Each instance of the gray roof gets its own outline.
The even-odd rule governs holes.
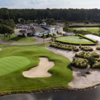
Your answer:
[[[36,33],[40,32],[45,31],[45,29],[38,27],[39,28],[34,28],[35,32]]]
[[[64,33],[67,34],[69,36],[71,36],[75,34],[73,33]]]

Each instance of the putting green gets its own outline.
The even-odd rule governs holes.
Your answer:
[[[25,67],[30,64],[30,60],[24,57],[18,56],[11,56],[7,57],[4,57],[0,59],[0,76],[3,76],[18,70],[24,67]]]
[[[65,43],[76,44],[95,44],[93,42],[83,38],[81,39],[80,37],[76,36],[69,36],[65,37],[58,37],[56,40],[56,41]]]

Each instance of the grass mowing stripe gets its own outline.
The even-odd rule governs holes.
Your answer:
[[[18,56],[11,56],[9,57],[5,57],[0,59],[0,68],[1,68],[0,72],[0,76],[8,74],[15,71],[28,65],[29,63],[30,65],[30,61],[26,58]],[[22,62],[20,61],[24,61],[24,63]]]

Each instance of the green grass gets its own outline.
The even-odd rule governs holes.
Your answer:
[[[0,44],[0,47],[10,46],[8,44]]]
[[[0,81],[0,92],[20,91],[28,91],[42,89],[52,87],[58,87],[62,86],[65,87],[69,87],[68,84],[73,79],[72,72],[70,65],[70,60],[64,57],[53,53],[45,49],[45,47],[42,43],[41,45],[25,46],[15,46],[7,47],[3,48],[3,49],[0,53],[0,62],[2,66],[2,68],[0,65],[0,69],[3,70],[3,71],[0,71],[0,76],[1,74]],[[38,65],[39,63],[39,57],[43,57],[43,56],[48,58],[55,63],[54,67],[52,67],[49,71],[52,75],[51,77],[37,78],[25,78],[22,74],[23,71],[28,70],[33,67]],[[14,68],[17,67],[19,68]],[[4,71],[5,70],[5,73]]]
[[[37,40],[33,38],[29,37],[19,37],[15,35],[11,35],[10,37],[10,41],[9,41],[9,37],[6,37],[5,40],[3,36],[2,39],[2,40],[6,41],[13,42],[23,43],[27,43],[36,42]]]
[[[90,31],[90,32],[99,34],[98,30],[99,32],[99,27],[83,27],[81,28],[69,28],[72,30],[77,29],[75,30],[79,30]]]
[[[30,60],[26,59],[28,58],[17,56],[7,56],[9,57],[4,57],[0,59],[0,77],[8,74],[15,71],[20,69],[30,64]]]
[[[66,37],[58,37],[56,40],[61,42],[74,44],[92,44],[94,43],[86,39],[80,39],[80,37],[76,36],[66,36],[68,37],[64,36]]]

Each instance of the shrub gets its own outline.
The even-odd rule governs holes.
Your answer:
[[[79,58],[77,59],[73,59],[73,62],[72,60],[71,65],[79,68],[86,68],[88,65],[88,60],[87,59],[83,59]]]
[[[94,66],[93,64],[92,68],[100,68],[100,62],[96,61],[95,60]]]
[[[76,52],[75,57],[78,57],[88,59],[90,57],[92,57],[99,58],[100,56],[98,53],[94,52],[93,53],[82,51],[84,52],[77,53]]]
[[[84,51],[93,51],[93,48],[85,46],[86,47],[82,47],[80,48]]]
[[[97,47],[96,50],[100,50],[100,47]]]
[[[65,45],[58,42],[54,42],[49,45],[52,47],[53,47],[66,50],[70,50],[71,51],[72,50],[77,52],[78,50],[79,52],[79,48],[75,46],[69,45]]]
[[[98,53],[94,52],[90,54],[92,55],[90,56],[94,57],[99,58],[100,56]]]

